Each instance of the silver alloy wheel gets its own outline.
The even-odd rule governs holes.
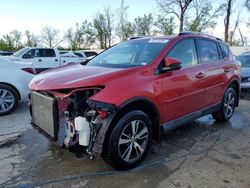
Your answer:
[[[233,94],[232,94],[230,91],[226,97],[225,101],[224,102],[224,111],[225,115],[227,118],[232,116],[234,111],[235,102],[235,98]]]
[[[147,146],[148,142],[148,129],[144,122],[140,120],[133,120],[133,121],[127,124],[123,130],[119,138],[118,147],[121,158],[125,161],[131,163],[139,159],[143,154]]]
[[[0,89],[0,112],[6,112],[10,110],[15,104],[15,98],[13,94],[8,90],[4,89]]]

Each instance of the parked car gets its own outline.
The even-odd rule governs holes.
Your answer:
[[[84,58],[88,57],[92,57],[98,55],[98,53],[94,51],[89,51],[91,50],[85,51],[82,50],[78,51],[73,51],[74,54],[79,57],[86,57]],[[69,53],[69,51],[67,51],[63,50],[63,51],[58,52],[61,54]]]
[[[86,66],[78,64],[56,69],[37,76],[30,83],[31,94],[32,124],[54,139],[58,145],[68,148],[76,144],[81,145],[90,156],[101,155],[107,163],[119,170],[126,170],[137,166],[144,158],[148,152],[153,139],[158,139],[162,134],[207,114],[211,114],[218,121],[224,122],[231,118],[239,102],[240,74],[238,67],[227,44],[214,37],[198,33],[183,32],[177,36],[155,37],[142,37],[120,43],[103,52],[89,61]]]
[[[17,61],[23,61],[32,62],[34,67],[38,73],[48,69],[60,66],[70,63],[75,62],[77,63],[84,62],[85,58],[86,57],[80,57],[76,56],[72,57],[64,57],[60,55],[59,51],[55,48],[42,48],[32,47],[34,48],[27,47],[29,48],[24,48],[18,51],[11,56],[6,56],[5,58],[10,60]]]
[[[8,114],[14,111],[17,106],[19,101],[28,101],[28,96],[29,92],[28,85],[32,78],[34,77],[35,71],[32,67],[32,63],[24,62],[17,62],[11,61],[4,59],[0,59],[0,116]]]
[[[250,53],[244,53],[238,56],[236,56],[236,60],[238,60],[241,64],[241,89],[243,92],[249,89],[250,89]]]
[[[5,51],[0,51],[0,56],[8,56],[13,55],[13,52]]]

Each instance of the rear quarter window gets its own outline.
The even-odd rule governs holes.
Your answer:
[[[221,58],[224,59],[228,58],[229,56],[229,49],[227,45],[219,43],[219,45],[221,52]]]

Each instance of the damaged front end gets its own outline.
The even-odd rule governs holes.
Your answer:
[[[84,147],[85,151],[91,156],[97,154],[101,154],[105,136],[112,118],[114,116],[116,109],[115,105],[92,100],[90,98],[103,89],[100,87],[92,87],[90,88],[81,88],[72,90],[48,91],[44,92],[40,91],[31,92],[31,104],[32,124],[40,129],[49,136],[60,146],[64,146],[67,148],[77,144]]]

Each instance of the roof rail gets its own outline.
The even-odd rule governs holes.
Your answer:
[[[197,32],[187,31],[183,31],[179,33],[178,36],[186,35],[190,34],[195,35],[201,35],[210,37],[220,41],[221,41],[223,40],[219,38],[208,34],[201,32]]]

